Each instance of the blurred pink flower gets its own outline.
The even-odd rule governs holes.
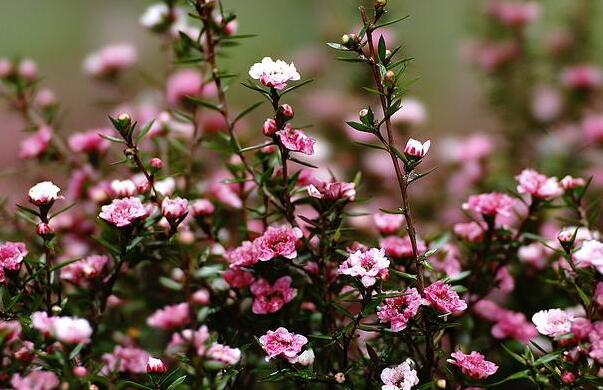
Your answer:
[[[250,290],[254,297],[254,301],[252,307],[252,312],[255,314],[270,314],[278,311],[286,304],[295,298],[297,294],[297,289],[291,287],[292,280],[290,276],[283,276],[276,280],[272,286],[266,279],[260,279],[251,285]]]
[[[42,126],[32,135],[21,141],[19,153],[19,158],[24,159],[32,159],[40,157],[49,147],[52,136],[52,129],[47,126]]]
[[[180,304],[170,305],[165,307],[154,312],[151,316],[147,318],[147,324],[152,327],[159,329],[171,329],[183,326],[190,322],[189,304],[185,302]]]

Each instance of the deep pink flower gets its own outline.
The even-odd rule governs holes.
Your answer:
[[[41,156],[49,147],[52,136],[52,129],[46,126],[42,126],[32,135],[21,141],[19,153],[19,158],[24,159],[33,159]]]
[[[238,363],[241,357],[241,353],[240,349],[231,347],[221,344],[217,343],[213,343],[207,351],[206,355],[209,360],[218,362],[227,365],[234,365]]]
[[[314,148],[315,140],[309,137],[301,130],[293,129],[291,125],[287,124],[283,129],[276,132],[282,145],[287,149],[294,152],[300,152],[305,154],[310,155],[314,154]]]
[[[467,355],[459,351],[450,354],[454,360],[450,359],[448,362],[461,368],[462,373],[474,379],[484,379],[494,374],[498,369],[497,365],[485,359],[484,355],[475,351],[474,351]]]
[[[563,70],[561,74],[561,81],[566,87],[583,90],[593,89],[599,87],[603,82],[603,73],[598,66],[590,64],[580,64],[578,65],[574,65]]]
[[[571,333],[575,336],[580,340],[587,338],[593,329],[592,323],[586,318],[580,317],[575,319],[572,323],[571,329]]]
[[[149,357],[147,361],[146,372],[149,373],[164,373],[168,371],[168,367],[165,364],[161,359],[155,358],[149,356]]]
[[[103,276],[110,262],[109,257],[102,255],[92,255],[80,260],[69,264],[61,268],[60,273],[60,278],[75,285],[82,287],[89,287],[91,281],[99,278]]]
[[[476,195],[471,195],[466,203],[462,206],[464,210],[468,210],[487,216],[495,216],[499,215],[506,216],[511,216],[511,210],[516,201],[513,198],[505,194],[493,192],[494,193],[487,193]]]
[[[252,307],[252,312],[255,314],[270,314],[278,311],[287,303],[293,300],[297,294],[297,289],[291,287],[292,280],[290,276],[283,276],[276,280],[272,286],[266,279],[260,279],[251,285],[250,290],[254,297],[254,301]]]
[[[109,135],[111,131],[108,129],[93,129],[85,132],[75,133],[69,137],[68,142],[69,147],[73,152],[82,153],[102,153],[109,149],[111,142],[100,135]]]
[[[230,250],[226,253],[226,257],[230,263],[230,268],[248,267],[256,264],[259,260],[260,251],[253,243],[249,241],[245,241],[238,247],[234,249]]]
[[[271,137],[277,132],[278,128],[276,121],[272,118],[267,118],[269,119],[266,119],[262,127],[262,132],[265,136],[270,137]]]
[[[380,375],[380,378],[383,383],[381,390],[411,390],[411,388],[419,383],[419,379],[416,370],[412,368],[409,362],[404,362],[395,367],[383,369]]]
[[[30,372],[27,376],[22,376],[18,373],[13,375],[11,380],[11,384],[15,390],[52,390],[57,388],[60,384],[59,379],[55,373],[48,371],[39,370]]]
[[[423,303],[423,300],[418,292],[415,288],[410,288],[400,293],[400,296],[388,298],[385,299],[382,305],[377,308],[377,315],[381,322],[389,322],[392,331],[397,332],[405,329],[410,319],[411,319],[417,314],[420,307]]]
[[[396,258],[409,258],[413,257],[413,251],[411,241],[409,236],[402,237],[396,236],[389,236],[380,240],[380,246],[385,252],[389,256]],[[424,241],[418,239],[416,242],[418,255],[423,254],[426,250],[426,245]]]
[[[5,282],[5,270],[16,271],[20,268],[20,264],[27,255],[28,251],[25,244],[20,242],[13,242],[7,241],[0,245],[0,283]]]
[[[265,231],[263,235],[254,240],[253,244],[259,252],[258,257],[259,261],[267,261],[279,256],[282,256],[288,259],[293,259],[297,257],[297,253],[296,246],[299,240],[303,235],[302,231],[296,227],[293,228],[289,226],[284,225],[276,227],[271,226]]]
[[[15,320],[6,321],[0,320],[0,336],[5,344],[9,344],[17,340],[21,337],[22,327],[19,321]]]
[[[405,220],[403,214],[386,214],[378,213],[373,215],[373,219],[379,233],[386,235],[395,233],[401,229]]]
[[[572,314],[560,309],[551,309],[549,310],[543,310],[536,313],[532,316],[532,321],[535,325],[539,333],[553,337],[561,336],[570,332],[572,323],[574,321],[574,317]]]
[[[543,199],[551,199],[562,195],[564,191],[560,185],[556,177],[547,177],[532,169],[524,169],[516,178],[518,184],[517,189],[518,193],[530,195],[536,198]]]
[[[152,327],[159,329],[171,329],[183,326],[190,322],[189,304],[185,302],[180,304],[170,305],[165,307],[154,312],[151,316],[147,318],[147,324]]]
[[[115,199],[108,205],[102,206],[99,217],[117,227],[125,227],[147,216],[147,211],[141,202],[139,198],[133,197],[127,197],[129,198]]]
[[[425,298],[435,309],[443,313],[461,314],[467,307],[467,305],[449,285],[441,281],[437,281],[424,289]]]
[[[390,262],[387,258],[383,249],[372,248],[365,252],[357,251],[351,254],[344,262],[339,265],[338,273],[360,278],[362,284],[366,287],[373,286],[378,278],[382,278],[388,274],[388,269]]]
[[[241,289],[251,285],[254,281],[253,275],[249,272],[245,271],[241,269],[236,268],[234,269],[230,269],[225,272],[223,276],[224,279],[229,286],[233,288],[237,288]]]
[[[289,332],[286,328],[280,327],[273,331],[269,330],[267,333],[259,338],[260,343],[267,355],[266,357],[266,361],[279,356],[283,357],[291,363],[296,363],[302,348],[309,342],[305,336]]]
[[[300,75],[297,71],[293,63],[289,64],[281,60],[274,61],[269,57],[264,57],[260,63],[257,63],[252,66],[249,71],[249,75],[254,79],[259,80],[263,85],[280,90],[286,87],[288,81],[295,81],[300,80]]]
[[[334,181],[330,182],[316,182],[309,185],[307,189],[309,196],[320,199],[333,200],[331,201],[342,199],[353,201],[356,195],[355,183],[339,182]]]
[[[101,356],[105,366],[101,369],[101,374],[108,375],[113,372],[127,372],[136,374],[139,373],[146,373],[148,360],[150,356],[147,352],[141,349],[133,347],[128,347],[116,346],[112,353],[106,353]]]

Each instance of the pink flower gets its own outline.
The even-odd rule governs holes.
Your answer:
[[[472,222],[466,223],[458,223],[454,225],[453,229],[455,234],[465,241],[474,243],[482,240],[484,236],[485,228],[482,223]]]
[[[573,258],[576,266],[580,268],[592,266],[598,270],[598,272],[603,274],[603,243],[595,240],[590,240],[584,242],[580,248],[573,254]]]
[[[146,373],[147,369],[146,368],[150,355],[145,351],[141,349],[133,347],[128,347],[116,346],[112,353],[106,353],[102,355],[102,359],[105,365],[101,372],[106,375],[116,371],[118,372],[141,373]]]
[[[107,129],[95,129],[84,132],[75,133],[69,137],[68,142],[69,147],[73,152],[80,153],[102,153],[109,149],[111,144],[109,140],[101,137],[101,134],[105,135],[111,131]]]
[[[33,312],[30,317],[32,322],[32,327],[40,332],[46,336],[50,335],[52,323],[56,317],[49,317],[46,312],[39,311],[37,312]]]
[[[242,245],[234,249],[227,252],[226,257],[230,263],[230,268],[247,267],[251,266],[257,263],[259,260],[260,251],[253,243],[249,241],[244,241]]]
[[[581,126],[583,130],[584,134],[588,141],[592,142],[603,143],[603,115],[599,114],[600,115],[590,115],[585,118],[582,122]]]
[[[104,273],[110,262],[109,258],[107,256],[99,255],[92,255],[80,260],[69,264],[61,268],[60,273],[61,279],[81,287],[88,287],[92,280],[100,278]]]
[[[561,309],[551,309],[549,310],[543,310],[536,313],[532,316],[532,321],[535,325],[539,333],[553,337],[557,337],[569,333],[571,330],[571,326],[574,319],[573,315]]]
[[[495,216],[499,215],[504,216],[510,216],[512,208],[516,201],[511,197],[505,194],[493,192],[494,193],[487,193],[476,195],[471,195],[466,203],[462,206],[464,210],[468,210],[487,216]]]
[[[309,195],[314,198],[330,200],[333,201],[343,199],[353,201],[356,195],[355,187],[355,183],[339,182],[334,181],[330,182],[319,182],[309,185],[307,189]]]
[[[448,362],[461,368],[462,373],[474,379],[484,379],[494,374],[498,369],[497,365],[485,359],[484,355],[475,351],[474,351],[467,355],[459,351],[450,354],[454,360],[450,359]]]
[[[525,344],[529,343],[530,340],[536,337],[538,333],[535,327],[528,321],[523,313],[514,312],[507,310],[501,309],[495,321],[495,325],[492,327],[491,332],[492,336],[498,339],[502,339],[511,338],[520,341]]]
[[[19,373],[12,375],[11,384],[15,390],[52,390],[57,388],[60,384],[59,379],[54,372],[39,370],[30,372],[29,374],[23,377]]]
[[[162,214],[166,219],[174,221],[183,218],[187,214],[188,210],[188,200],[178,197],[171,199],[169,197],[165,197],[162,202],[161,206],[161,210]]]
[[[110,77],[114,76],[121,71],[133,66],[137,59],[137,53],[135,48],[129,44],[125,43],[119,43],[106,46],[98,51],[91,54],[85,59],[83,66],[86,73],[93,77],[100,78]]]
[[[351,254],[343,263],[339,265],[338,272],[340,274],[347,275],[360,278],[362,283],[366,287],[373,286],[376,282],[377,278],[382,278],[387,275],[390,262],[387,258],[383,249],[372,248],[365,252],[357,251]]]
[[[540,199],[551,199],[562,195],[564,191],[559,184],[557,177],[548,177],[537,172],[537,171],[530,169],[525,169],[515,178],[518,182],[517,191],[521,194],[527,194]]]
[[[19,321],[15,320],[7,321],[0,320],[0,336],[5,344],[9,344],[17,340],[21,337],[22,327]]]
[[[36,80],[38,76],[38,67],[36,63],[32,60],[28,58],[21,60],[18,66],[17,72],[25,81],[32,82]]]
[[[580,177],[576,178],[573,177],[568,175],[561,179],[560,183],[561,187],[565,190],[569,190],[577,188],[584,187],[586,184],[586,180]]]
[[[603,82],[603,74],[598,66],[589,64],[580,64],[578,65],[574,65],[563,70],[561,74],[561,80],[563,85],[570,88],[585,90],[589,89],[593,89],[600,86]]]
[[[380,375],[380,378],[383,383],[381,390],[411,390],[411,388],[419,383],[419,379],[416,370],[414,370],[408,362],[404,362],[395,367],[383,369]]]
[[[19,153],[19,158],[24,159],[33,159],[41,156],[47,149],[49,147],[52,136],[52,129],[46,126],[42,126],[32,135],[21,141]]]
[[[495,278],[495,282],[497,283],[497,287],[504,293],[509,293],[513,291],[515,287],[515,282],[511,274],[510,274],[508,266],[505,266],[498,269]]]
[[[110,193],[113,198],[120,198],[131,197],[137,194],[138,190],[137,186],[133,181],[128,179],[124,180],[116,180],[111,181],[109,188]]]
[[[279,356],[283,357],[291,363],[296,363],[299,355],[304,345],[306,345],[308,341],[305,336],[289,332],[286,328],[280,327],[273,331],[269,330],[267,333],[259,338],[260,343],[267,355],[266,357],[266,361]]]
[[[427,111],[422,102],[415,98],[403,98],[401,101],[401,108],[390,117],[393,124],[405,126],[418,126],[425,123],[427,119]]]
[[[234,365],[238,363],[241,357],[241,352],[238,348],[234,348],[218,343],[214,343],[209,348],[206,355],[209,360],[216,361],[222,363],[226,365]]]
[[[89,343],[93,331],[88,321],[84,319],[73,317],[51,317],[50,327],[49,330],[51,335],[58,340],[67,344],[72,344]]]
[[[496,1],[489,6],[488,13],[502,24],[511,27],[522,27],[536,20],[540,14],[540,5],[535,2],[527,2],[523,3],[517,2],[500,2]]]
[[[270,137],[271,137],[277,132],[278,128],[276,121],[272,118],[267,118],[269,119],[266,119],[262,127],[262,132],[265,136]]]
[[[149,356],[148,361],[147,359],[146,372],[149,373],[164,373],[168,371],[168,368],[162,360],[160,359]]]
[[[20,242],[12,242],[8,241],[0,245],[0,283],[5,282],[5,270],[16,271],[20,268],[20,264],[27,255],[28,251],[25,244]]]
[[[441,281],[437,281],[424,289],[425,298],[435,309],[443,313],[461,314],[467,307],[467,305],[449,285]]]
[[[129,198],[115,199],[108,205],[102,206],[99,217],[111,224],[117,227],[125,227],[147,216],[147,211],[138,198],[134,197],[127,197]]]
[[[373,219],[379,233],[386,235],[395,233],[401,229],[405,220],[404,216],[401,214],[384,214],[378,213],[373,215]]]
[[[28,195],[30,202],[37,206],[46,206],[51,205],[55,201],[62,198],[62,196],[59,196],[60,188],[52,183],[51,181],[44,181],[37,184],[30,188]]]
[[[381,322],[389,322],[392,331],[397,332],[404,330],[407,326],[408,321],[414,317],[423,303],[421,296],[415,288],[410,288],[403,292],[399,292],[400,296],[389,298],[385,298],[384,302],[377,310],[377,315]]]
[[[197,355],[204,356],[207,350],[206,343],[209,340],[210,336],[207,326],[203,325],[199,329],[195,331],[188,329],[173,334],[167,348],[169,352],[183,352],[187,350],[189,345],[195,348]]]
[[[190,322],[189,304],[185,302],[183,303],[167,306],[154,312],[151,316],[147,318],[147,324],[153,328],[162,329],[170,329],[184,326]]]
[[[305,135],[304,131],[293,129],[291,125],[287,124],[284,129],[276,132],[278,136],[280,141],[285,148],[291,151],[304,153],[305,154],[310,155],[314,154],[314,148],[315,140]]]
[[[249,74],[253,79],[260,80],[261,83],[267,87],[281,90],[285,88],[288,81],[295,81],[300,80],[300,75],[297,71],[293,63],[289,64],[281,60],[274,61],[269,57],[264,57],[261,62],[253,65],[249,70]]]
[[[246,287],[250,285],[254,282],[254,278],[251,273],[237,268],[233,269],[230,269],[225,272],[223,276],[224,279],[229,286],[233,288],[237,288],[241,289]]]
[[[213,214],[215,210],[215,206],[207,199],[198,199],[193,201],[191,207],[192,211],[192,215],[197,218],[200,217],[204,217],[209,216]]]
[[[598,282],[595,289],[594,296],[594,300],[599,307],[603,307],[603,282]]]
[[[404,150],[404,154],[408,157],[419,158],[423,158],[427,153],[430,148],[431,143],[430,140],[423,143],[412,138],[410,138],[405,146]]]
[[[389,256],[396,258],[413,258],[413,251],[411,241],[409,236],[402,237],[396,236],[389,236],[384,238],[380,242],[380,246],[385,252]],[[426,251],[426,247],[425,242],[421,240],[416,240],[418,256],[422,254]]]
[[[191,297],[192,301],[196,304],[200,305],[205,306],[209,305],[210,301],[210,292],[206,289],[202,288],[194,292]]]
[[[571,327],[571,333],[575,336],[580,340],[587,338],[593,329],[592,324],[589,320],[585,318],[579,317],[574,320]]]
[[[534,242],[525,246],[521,246],[518,250],[518,254],[519,260],[528,264],[535,268],[540,269],[545,269],[547,262],[547,254],[543,245],[539,242]]]
[[[254,297],[254,301],[252,307],[252,312],[255,314],[270,314],[278,311],[286,304],[293,300],[297,294],[297,289],[291,287],[292,279],[288,276],[283,276],[276,280],[272,286],[266,279],[260,279],[251,285],[250,290]]]
[[[258,237],[253,244],[259,252],[258,257],[259,261],[267,261],[279,256],[282,256],[288,259],[293,259],[297,257],[296,244],[303,235],[302,231],[298,228],[294,228],[284,225],[283,226],[275,227],[270,226],[261,237]]]
[[[166,96],[168,103],[174,106],[182,103],[186,103],[186,99],[188,96],[193,97],[197,97],[201,94],[203,87],[203,78],[201,74],[198,70],[190,69],[184,69],[171,74],[169,77],[166,84]]]

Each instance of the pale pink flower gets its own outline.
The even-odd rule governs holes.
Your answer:
[[[162,30],[162,27],[170,24],[172,16],[170,14],[170,9],[166,3],[156,3],[148,6],[140,17],[139,20],[140,25],[146,28],[153,30]]]
[[[278,311],[286,304],[293,300],[297,294],[297,289],[291,287],[292,280],[290,276],[283,276],[276,280],[272,286],[266,279],[260,279],[251,285],[250,290],[254,297],[252,308],[252,312],[255,314],[270,314]]]
[[[19,268],[21,263],[27,255],[28,251],[25,244],[20,242],[13,242],[7,241],[0,245],[0,283],[5,282],[5,270],[12,271],[17,271]]]
[[[5,344],[9,344],[17,340],[21,337],[22,327],[19,321],[15,320],[6,321],[0,320],[0,336]]]
[[[574,317],[572,314],[560,309],[552,309],[548,310],[543,310],[536,313],[532,316],[532,321],[535,325],[539,333],[553,337],[557,337],[569,333],[571,329],[572,322],[574,321]]]
[[[256,239],[253,244],[259,252],[258,257],[259,261],[267,261],[279,256],[282,256],[288,259],[293,259],[297,257],[297,253],[296,246],[300,238],[303,238],[303,232],[298,228],[284,225],[276,227],[270,226],[264,233],[264,234]]]
[[[582,340],[588,337],[593,328],[591,321],[586,318],[580,317],[574,320],[571,327],[571,333],[580,340]]]
[[[102,206],[99,217],[111,224],[117,227],[125,227],[147,216],[147,211],[141,202],[139,198],[133,197],[127,197],[129,198],[118,199],[114,199],[111,204]]]
[[[223,276],[224,279],[229,286],[233,288],[237,288],[241,289],[251,285],[254,281],[254,277],[251,273],[237,268],[226,270]]]
[[[510,2],[512,1],[504,2],[496,1],[488,6],[488,13],[499,22],[504,25],[511,27],[522,27],[536,20],[540,14],[540,5],[535,2]]]
[[[590,64],[578,64],[564,69],[561,74],[561,78],[562,84],[569,88],[580,89],[584,90],[598,88],[603,82],[603,73],[598,66]]]
[[[48,88],[41,88],[35,95],[34,100],[34,104],[45,110],[53,107],[57,104],[57,100],[55,95],[53,91]]]
[[[189,345],[195,348],[197,355],[204,356],[207,350],[206,343],[209,340],[210,336],[207,326],[203,325],[195,331],[188,329],[173,334],[167,348],[169,353],[174,353],[185,352]]]
[[[176,105],[187,102],[186,97],[197,97],[201,94],[203,87],[203,77],[198,70],[188,69],[184,69],[171,74],[169,77],[166,84],[166,96],[168,103],[175,106]]]
[[[46,336],[49,336],[51,332],[51,327],[53,322],[56,317],[49,317],[47,313],[42,311],[34,312],[30,316],[32,323],[32,327],[40,332]]]
[[[305,154],[310,155],[314,154],[314,145],[316,141],[308,136],[301,130],[293,129],[291,125],[287,124],[283,129],[276,132],[276,135],[278,135],[280,141],[285,148],[291,151],[304,153]]]
[[[483,223],[472,222],[465,223],[458,223],[454,225],[453,229],[455,234],[464,240],[473,243],[482,241],[486,229]]]
[[[254,79],[259,80],[264,85],[270,88],[274,88],[280,90],[286,87],[288,81],[295,81],[300,80],[300,75],[297,71],[293,63],[289,64],[281,60],[274,61],[269,57],[264,57],[260,63],[257,63],[252,66],[249,71],[249,75]]]
[[[393,368],[387,368],[383,369],[380,375],[380,378],[383,383],[381,390],[411,390],[411,388],[419,383],[419,379],[416,370],[412,368],[408,361],[406,361]]]
[[[505,194],[493,192],[494,193],[487,193],[469,196],[467,202],[462,205],[464,210],[469,210],[482,215],[494,217],[498,215],[505,216],[511,216],[511,210],[515,203],[515,200],[511,197]]]
[[[466,302],[460,298],[458,294],[447,284],[442,281],[437,281],[424,289],[425,298],[429,303],[432,306],[437,310],[443,313],[461,314],[467,307]]]
[[[260,253],[258,248],[253,243],[249,241],[245,241],[238,247],[234,249],[227,251],[226,256],[230,263],[230,268],[247,267],[251,266],[258,262]]]
[[[283,357],[291,363],[296,363],[302,348],[309,342],[305,336],[289,332],[285,327],[280,327],[273,331],[269,330],[267,333],[259,338],[260,343],[267,355],[266,357],[266,361],[276,357]]]
[[[197,218],[200,217],[206,217],[211,215],[215,212],[215,207],[211,201],[207,199],[197,199],[192,202],[191,207],[192,215]]]
[[[89,55],[85,60],[83,66],[86,73],[93,77],[100,78],[111,77],[124,70],[134,65],[137,59],[137,53],[135,48],[131,45],[127,43],[118,43],[109,45]]]
[[[56,374],[50,371],[37,370],[30,372],[27,376],[22,376],[18,373],[14,374],[11,380],[11,384],[15,390],[52,390],[58,388],[60,381]]]
[[[603,274],[603,243],[595,240],[590,240],[584,242],[580,248],[573,254],[573,258],[575,263],[578,268],[587,267],[591,266],[597,269],[601,273]]]
[[[417,290],[414,288],[409,288],[403,292],[399,292],[400,296],[385,298],[384,302],[377,308],[377,315],[381,322],[389,322],[392,331],[397,332],[406,329],[408,322],[417,314],[420,307],[424,302]],[[388,294],[392,294],[396,292],[388,292]]]
[[[149,373],[163,373],[168,371],[168,368],[164,362],[160,359],[149,356],[148,361],[147,359],[146,372]]]
[[[547,177],[532,169],[524,169],[519,175],[515,177],[518,182],[517,191],[521,194],[526,194],[541,199],[551,199],[562,195],[564,191],[560,185],[556,177]]]
[[[531,105],[532,115],[538,120],[542,122],[549,122],[557,118],[560,114],[563,108],[563,96],[558,89],[548,86],[539,86],[534,92]]]
[[[89,343],[93,331],[88,321],[84,319],[73,317],[51,317],[50,328],[49,330],[51,335],[58,340],[64,343],[71,344]]]
[[[449,277],[457,275],[461,272],[461,254],[459,250],[455,245],[451,244],[447,244],[442,247],[442,249],[439,253],[443,253],[443,256],[433,256],[429,258],[429,262],[435,270],[441,272],[445,273]]]
[[[495,320],[495,323],[491,330],[492,336],[498,339],[502,339],[511,338],[520,341],[525,344],[528,344],[530,340],[536,337],[539,334],[533,324],[528,321],[523,313],[515,312],[508,310],[502,309]]]
[[[24,159],[33,159],[41,156],[49,147],[52,136],[52,129],[47,126],[42,126],[32,135],[28,137],[21,141],[19,153],[19,158]]]
[[[515,283],[514,279],[510,273],[508,266],[502,266],[497,272],[495,278],[495,283],[497,283],[497,287],[504,293],[509,293],[513,291],[515,287]]]
[[[404,154],[409,157],[418,158],[423,158],[428,152],[430,148],[431,141],[429,140],[423,143],[412,138],[410,138],[405,146],[404,150]]]
[[[190,322],[189,304],[185,302],[180,304],[170,305],[165,307],[154,312],[151,316],[147,318],[147,324],[153,328],[162,329],[171,329],[183,326]]]
[[[192,302],[199,305],[205,306],[209,305],[210,301],[210,293],[208,289],[203,288],[194,292],[191,297]]]
[[[603,307],[603,282],[598,282],[594,293],[594,301],[599,307]]]
[[[588,356],[596,361],[599,365],[603,364],[603,321],[598,321],[593,324],[593,326],[588,336],[590,343],[590,350]]]
[[[178,197],[171,199],[169,197],[165,197],[162,202],[161,206],[161,210],[162,214],[166,219],[171,220],[177,220],[183,218],[187,214],[188,210],[188,200]]]
[[[461,368],[462,373],[474,379],[484,379],[494,374],[498,369],[497,365],[485,359],[484,355],[475,351],[474,351],[469,354],[465,354],[460,351],[458,351],[451,354],[451,357],[455,360],[449,359],[448,362]]]
[[[101,356],[104,363],[104,367],[101,371],[102,374],[107,375],[113,372],[127,372],[136,374],[139,373],[146,373],[146,368],[148,360],[150,356],[147,352],[141,349],[133,347],[128,347],[116,346],[112,353],[106,353]]]
[[[353,201],[356,195],[355,183],[339,182],[334,181],[328,182],[317,181],[307,187],[308,194],[312,197],[320,199],[335,200],[343,199]]]
[[[378,278],[382,278],[387,275],[390,262],[383,249],[372,248],[365,252],[357,251],[351,254],[344,262],[339,265],[338,273],[341,274],[359,278],[364,286],[367,287],[373,286],[376,282]]]
[[[544,269],[547,264],[548,255],[542,243],[538,242],[534,242],[525,246],[521,246],[518,250],[518,254],[519,260],[528,264],[538,269]]]
[[[60,273],[60,278],[75,285],[82,287],[90,287],[90,282],[103,276],[109,265],[110,261],[108,257],[103,255],[92,255],[80,260],[69,264],[61,268]]]
[[[603,143],[603,115],[599,114],[595,115],[590,115],[585,118],[582,122],[581,126],[584,134],[587,140],[591,142]]]
[[[134,181],[128,179],[124,180],[116,180],[111,181],[109,187],[110,195],[114,198],[123,198],[135,196],[138,192],[138,188]]]
[[[392,235],[384,238],[380,241],[380,247],[384,250],[387,255],[396,258],[409,258],[413,257],[413,250],[410,238],[409,236],[401,237]],[[417,256],[422,254],[427,250],[426,245],[424,241],[418,239],[416,240],[417,250]]]
[[[18,65],[17,72],[20,77],[29,82],[35,81],[38,77],[38,66],[33,60],[25,58],[26,59],[22,59]]]
[[[100,136],[101,134],[106,135],[111,131],[108,129],[93,129],[85,132],[74,133],[69,137],[68,142],[69,147],[73,152],[82,153],[102,153],[108,150],[112,142]]]
[[[236,209],[240,209],[242,206],[242,201],[239,195],[227,184],[219,182],[215,182],[211,184],[210,189],[211,194],[219,201],[223,204]]]
[[[213,343],[207,351],[206,355],[208,359],[212,361],[216,361],[226,365],[234,365],[238,363],[241,357],[241,353],[240,349],[231,347],[221,344],[217,343]]]
[[[58,195],[61,189],[50,181],[44,181],[37,184],[30,188],[28,195],[30,202],[37,206],[46,206],[51,204],[58,199],[60,199],[63,197]]]
[[[565,190],[569,190],[581,187],[584,187],[586,184],[586,180],[582,178],[579,177],[575,178],[571,176],[568,175],[561,179],[560,183],[561,187]]]
[[[379,233],[386,235],[395,233],[401,229],[405,220],[404,216],[401,214],[386,214],[378,213],[373,215],[373,219]]]
[[[427,110],[421,101],[415,98],[402,98],[400,109],[391,116],[391,122],[394,124],[404,126],[418,126],[424,124],[427,119]]]

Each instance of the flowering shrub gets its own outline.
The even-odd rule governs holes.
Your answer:
[[[535,388],[596,388],[603,385],[603,247],[597,227],[598,205],[590,203],[602,186],[587,173],[589,161],[575,154],[568,164],[541,164],[544,172],[521,166],[526,146],[540,141],[529,131],[538,123],[582,126],[586,139],[598,144],[603,138],[601,119],[594,115],[602,72],[576,52],[558,61],[558,88],[565,90],[566,110],[559,109],[559,89],[538,90],[533,112],[520,83],[528,63],[526,29],[538,20],[541,10],[536,2],[492,1],[484,11],[492,29],[469,53],[502,98],[491,106],[512,124],[506,136],[514,155],[502,155],[497,180],[488,181],[488,163],[499,141],[481,133],[462,140],[429,140],[415,134],[428,115],[419,101],[406,97],[405,68],[410,61],[392,41],[389,27],[405,19],[390,16],[386,0],[359,7],[360,27],[327,45],[340,52],[342,61],[362,64],[367,95],[354,120],[337,118],[358,149],[358,162],[380,162],[372,169],[327,171],[325,160],[313,159],[322,146],[314,131],[293,123],[298,110],[289,99],[311,80],[293,62],[265,57],[249,65],[248,78],[239,86],[218,58],[250,35],[238,34],[238,19],[218,0],[168,1],[150,6],[139,19],[142,26],[162,39],[171,63],[150,109],[129,100],[110,113],[107,126],[65,136],[59,131],[58,102],[51,92],[42,88],[36,64],[29,60],[0,60],[0,75],[3,95],[33,132],[21,144],[19,157],[44,167],[15,207],[3,205],[7,219],[0,248],[0,386],[18,389],[150,389],[305,388],[458,389],[523,385]],[[93,53],[84,60],[84,71],[98,83],[117,85],[137,63],[137,50],[127,43],[114,43]],[[425,166],[439,148],[449,163],[436,181]],[[230,104],[232,92],[255,95],[261,100],[239,111]],[[436,212],[451,203],[450,215]],[[66,175],[45,166],[64,167]],[[431,205],[429,191],[439,194]]]

